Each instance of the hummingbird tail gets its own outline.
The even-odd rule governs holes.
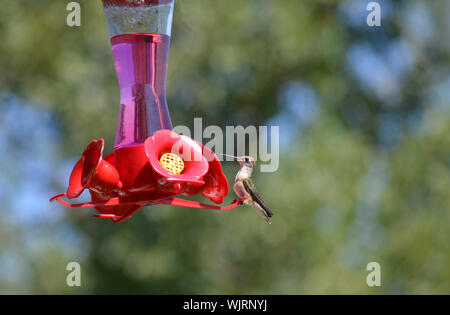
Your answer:
[[[272,211],[268,208],[264,207],[264,208],[260,205],[257,203],[253,203],[254,208],[258,211],[257,212],[261,214],[264,218],[268,224],[271,224],[271,218],[273,215]]]

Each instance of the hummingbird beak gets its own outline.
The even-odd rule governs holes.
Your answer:
[[[230,157],[234,159],[236,161],[238,161],[238,157],[231,155],[219,153],[218,154],[226,157]]]

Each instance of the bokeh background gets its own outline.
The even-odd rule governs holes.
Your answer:
[[[47,202],[49,197],[66,189],[71,168],[90,139],[105,138],[107,154],[112,151],[119,105],[119,93],[101,0],[81,0],[82,27],[66,26],[66,0],[3,0],[0,7],[0,293],[125,293],[282,294],[327,293],[384,294],[450,293],[450,34],[450,2],[445,0],[381,1],[382,26],[370,28],[366,23],[368,1],[286,0],[176,0],[168,74],[168,101],[174,125],[193,125],[193,117],[203,117],[203,125],[280,125],[281,155],[279,171],[254,175],[259,190],[276,214],[270,226],[251,209],[243,206],[227,213],[161,206],[146,208],[121,224],[92,218],[93,209],[68,209]],[[82,287],[72,289],[66,285],[66,263],[77,260],[82,266]],[[366,266],[371,260],[382,264],[382,286],[371,288],[366,285]],[[223,164],[230,183],[238,167],[232,161]],[[234,199],[232,192],[225,202]]]

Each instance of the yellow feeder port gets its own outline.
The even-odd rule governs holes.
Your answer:
[[[180,175],[184,168],[184,163],[182,159],[177,155],[172,153],[166,153],[161,156],[161,157],[159,162],[162,167],[169,172],[175,175]]]

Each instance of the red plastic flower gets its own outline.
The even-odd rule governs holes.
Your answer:
[[[201,193],[206,197],[216,203],[222,203],[224,198],[228,193],[228,182],[222,171],[221,164],[217,157],[212,151],[196,141],[186,136],[177,134],[170,130],[159,130],[145,141],[145,151],[155,175],[158,184],[162,186],[175,183],[181,183],[183,186],[182,193],[187,196],[192,196]],[[160,163],[161,156],[166,153],[172,153],[177,155],[184,161],[184,168],[180,175],[172,174],[162,167]]]
[[[71,174],[66,196],[70,199],[78,197],[86,188],[90,191],[93,206],[100,212],[104,214],[123,218],[128,217],[139,210],[149,202],[159,203],[180,194],[187,196],[193,196],[201,193],[212,201],[220,204],[228,193],[228,182],[222,171],[221,163],[213,152],[198,142],[186,136],[177,134],[170,130],[159,130],[146,140],[145,143],[117,149],[103,159],[104,139],[91,141],[76,164]],[[172,173],[161,165],[161,157],[168,154],[180,163],[179,173]]]
[[[67,191],[67,196],[69,199],[79,197],[85,188],[89,187],[89,189],[98,193],[107,195],[112,193],[115,190],[120,190],[122,187],[119,174],[114,166],[107,161],[102,159],[102,155],[104,147],[104,139],[91,141],[85,149],[81,157],[76,164],[71,174]]]

